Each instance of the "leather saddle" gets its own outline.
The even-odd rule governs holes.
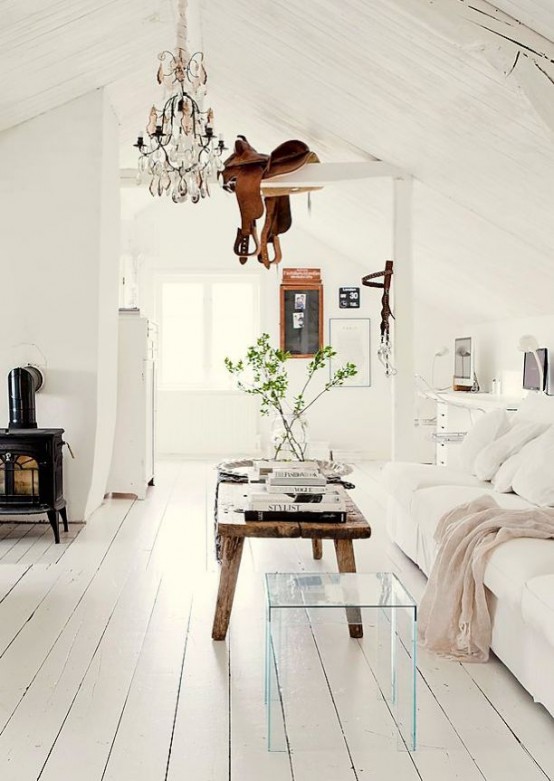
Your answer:
[[[238,229],[234,247],[235,254],[239,256],[240,263],[244,264],[250,256],[257,256],[259,261],[268,269],[272,263],[278,264],[282,257],[279,236],[290,228],[292,221],[289,195],[293,192],[298,192],[316,188],[280,188],[276,193],[263,191],[263,180],[295,171],[309,163],[319,162],[318,158],[303,141],[290,140],[281,144],[269,155],[257,152],[248,142],[244,136],[238,136],[235,145],[235,151],[224,163],[222,174],[224,189],[236,194],[241,216],[241,225]],[[260,238],[257,230],[256,221],[265,214],[265,220]],[[270,259],[269,246],[274,247]]]

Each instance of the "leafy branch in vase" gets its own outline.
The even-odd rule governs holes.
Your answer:
[[[287,395],[289,388],[289,379],[286,364],[292,354],[270,346],[270,336],[264,332],[257,340],[255,345],[249,347],[245,358],[234,362],[226,356],[225,365],[228,371],[233,375],[240,390],[259,397],[261,415],[267,415],[273,412],[278,416],[282,429],[275,442],[275,451],[273,457],[276,461],[282,453],[288,451],[294,460],[304,461],[307,444],[297,431],[299,423],[303,430],[305,423],[305,414],[322,395],[333,388],[344,384],[345,380],[357,374],[356,364],[348,362],[343,366],[335,370],[322,389],[308,401],[307,396],[308,388],[315,374],[326,366],[328,361],[336,355],[336,351],[330,346],[325,346],[318,350],[307,364],[305,381],[301,391],[292,398],[292,403],[287,403]]]

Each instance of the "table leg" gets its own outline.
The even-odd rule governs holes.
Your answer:
[[[219,587],[212,631],[212,640],[224,640],[227,632],[241,560],[244,541],[243,537],[225,537],[222,542],[221,567]]]
[[[335,539],[334,541],[338,567],[339,572],[344,573],[356,573],[356,566],[354,554],[353,543],[351,539]],[[363,629],[360,609],[355,607],[346,608],[350,636],[354,638],[359,638],[363,637]]]
[[[317,538],[312,538],[312,552],[314,560],[322,560],[322,540]]]

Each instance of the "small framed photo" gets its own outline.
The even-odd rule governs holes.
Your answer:
[[[304,312],[294,312],[293,315],[293,328],[295,329],[299,329],[303,328],[304,324]]]
[[[306,306],[306,293],[295,293],[295,310],[305,310]]]

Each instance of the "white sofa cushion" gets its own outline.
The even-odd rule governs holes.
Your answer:
[[[473,472],[479,480],[491,480],[501,465],[511,456],[521,450],[524,445],[544,432],[545,424],[530,422],[521,422],[514,425],[507,431],[481,450],[475,458]]]
[[[546,432],[528,442],[519,451],[508,458],[499,468],[492,480],[495,490],[504,493],[513,491],[513,478],[518,470],[532,454],[534,449],[539,446],[543,438],[548,435],[550,427]]]
[[[501,507],[515,509],[522,509],[530,507],[529,503],[520,497],[513,494],[497,494],[489,483],[488,489],[481,486],[460,486],[448,485],[421,489],[415,492],[412,502],[412,522],[418,530],[417,551],[417,558],[416,562],[425,573],[429,574],[437,552],[437,545],[434,539],[434,535],[438,522],[442,516],[457,506],[471,501],[483,495],[492,495]]]
[[[538,632],[544,636],[550,645],[554,646],[554,573],[532,578],[526,584],[522,594],[522,613],[524,620]]]
[[[460,467],[470,473],[474,473],[474,465],[476,457],[484,448],[509,429],[510,422],[506,411],[499,408],[485,414],[480,417],[466,435],[460,446],[458,453]]]
[[[420,489],[440,485],[488,486],[467,472],[446,467],[408,462],[389,462],[384,467],[381,473],[381,478],[385,489],[404,509],[410,509],[414,492]]]
[[[513,478],[522,461],[525,456],[527,449],[533,445],[536,440],[532,440],[518,452],[511,456],[501,465],[492,479],[492,483],[495,490],[501,493],[507,493],[512,492],[512,488]]]
[[[394,496],[389,496],[387,502],[387,515],[386,528],[388,536],[393,540],[412,561],[417,562],[418,554],[418,529],[412,518],[411,511],[397,502]]]
[[[526,538],[511,539],[499,546],[492,552],[485,571],[484,580],[485,585],[500,599],[506,599],[515,605],[520,606],[525,586],[531,579],[547,574],[554,574],[554,540]],[[503,496],[517,498],[512,493]]]
[[[512,478],[513,491],[528,501],[540,506],[554,506],[554,471],[552,466],[554,459],[554,426],[551,426],[544,435],[539,438],[529,454],[523,461]]]
[[[502,544],[491,553],[485,572],[484,579],[485,584],[499,599],[506,599],[515,605],[520,605],[523,589],[526,582],[532,578],[548,573],[554,573],[554,540],[543,540],[528,538],[518,538]],[[438,522],[443,515],[457,506],[471,501],[485,494],[493,496],[501,508],[510,509],[525,509],[531,506],[527,501],[514,494],[499,494],[492,489],[456,486],[442,486],[417,490],[412,505],[412,522],[416,524],[418,532],[417,549],[417,563],[425,574],[429,574],[437,552],[437,545],[434,539],[434,535]]]

